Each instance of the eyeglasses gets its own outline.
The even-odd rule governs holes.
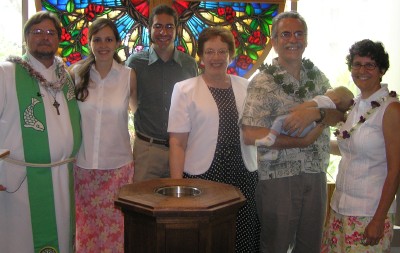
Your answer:
[[[289,40],[292,36],[293,34],[295,38],[301,40],[299,39],[304,39],[304,38],[307,34],[302,31],[298,31],[294,32],[293,33],[288,31],[285,31],[280,34],[280,37],[285,40]]]
[[[356,62],[351,65],[351,69],[356,70],[362,69],[360,68],[363,67],[367,70],[374,70],[377,66],[376,64],[372,63],[360,64],[362,63]]]
[[[229,51],[230,50],[224,49],[220,49],[216,51],[216,50],[211,49],[207,49],[204,53],[206,56],[211,57],[216,55],[226,57],[228,55]]]
[[[168,32],[172,32],[175,28],[175,25],[173,24],[165,24],[167,25],[159,24],[155,24],[152,26],[154,30],[160,31],[164,29]]]
[[[32,34],[38,36],[47,35],[51,36],[55,36],[57,33],[57,31],[53,30],[48,30],[38,29],[34,29],[29,32]]]

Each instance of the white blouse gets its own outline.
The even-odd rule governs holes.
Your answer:
[[[82,136],[82,144],[77,156],[77,165],[82,168],[89,169],[116,169],[133,161],[132,151],[130,143],[130,137],[128,129],[128,111],[130,92],[130,68],[129,68],[114,61],[111,70],[103,80],[93,64],[90,71],[90,78],[88,90],[89,94],[84,102],[78,101],[81,116]],[[76,82],[79,83],[79,77],[75,74],[79,64],[73,68]]]
[[[382,124],[383,116],[388,105],[397,99],[389,97],[386,101],[382,103],[378,110],[360,126],[357,130],[352,133],[350,138],[337,140],[342,157],[339,165],[339,169],[336,182],[336,188],[331,201],[331,208],[342,215],[353,216],[373,216],[378,206],[387,172],[387,164],[385,144],[383,133]],[[367,99],[356,98],[356,103],[347,120],[340,130],[349,130],[371,107],[371,101],[376,101],[383,97],[388,95],[387,85],[383,84],[381,89]],[[395,201],[393,201],[388,213],[395,213]]]

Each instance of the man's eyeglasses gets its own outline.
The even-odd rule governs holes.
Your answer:
[[[155,24],[152,26],[154,30],[160,31],[164,29],[168,32],[172,32],[175,28],[175,25],[173,24],[165,24],[167,25],[159,24]]]
[[[55,36],[57,33],[57,31],[53,30],[48,30],[38,29],[34,29],[29,32],[32,34],[38,36],[47,35],[51,36]]]
[[[351,65],[351,69],[356,70],[362,69],[360,68],[363,67],[367,70],[374,70],[377,66],[376,64],[372,63],[360,64],[362,63],[356,62]]]
[[[280,34],[280,37],[285,40],[289,40],[292,36],[292,35],[297,39],[304,39],[304,38],[307,34],[302,31],[298,31],[294,32],[293,33],[288,31],[285,31]]]
[[[228,55],[229,51],[230,50],[224,49],[215,50],[211,49],[207,49],[204,53],[206,56],[211,57],[216,55],[221,56],[227,57],[226,56]]]

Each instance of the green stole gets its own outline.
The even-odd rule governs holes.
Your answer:
[[[20,119],[25,162],[32,163],[51,163],[50,151],[44,105],[42,97],[37,95],[40,91],[38,82],[29,75],[28,71],[16,63],[15,75],[17,96],[20,110]],[[57,227],[53,189],[52,172],[50,167],[26,167],[27,171],[27,181],[32,225],[34,252],[59,252]],[[73,154],[72,152],[71,157],[75,155],[79,148],[81,141],[80,116],[79,109],[75,97],[69,101],[67,100],[68,86],[73,85],[70,76],[68,76],[69,85],[64,84],[63,91],[68,105],[74,141]],[[73,170],[73,163],[68,163],[69,177],[70,209],[71,216],[70,223],[71,232],[70,230],[71,253],[75,232],[75,212]],[[34,117],[43,124],[45,130],[41,131],[31,127],[26,127],[24,116],[29,106],[34,112]]]

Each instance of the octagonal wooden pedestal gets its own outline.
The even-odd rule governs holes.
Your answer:
[[[114,203],[120,207],[124,215],[125,223],[125,253],[227,253],[234,252],[235,238],[235,226],[237,211],[245,203],[245,198],[238,189],[230,185],[198,179],[156,179],[127,185],[121,188],[118,198]],[[195,188],[195,191],[188,191],[188,195],[182,194],[178,197],[173,195],[165,195],[171,191],[156,191],[164,187],[176,187],[185,188]],[[189,195],[193,192],[195,196]]]

